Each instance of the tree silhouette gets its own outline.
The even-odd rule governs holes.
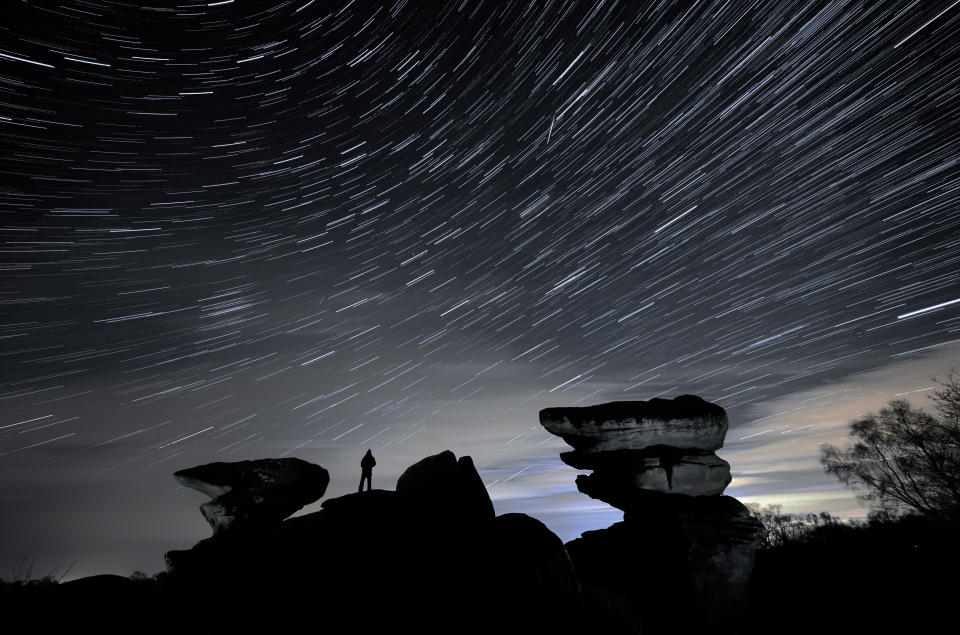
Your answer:
[[[850,520],[845,523],[827,512],[800,514],[783,513],[781,504],[769,504],[765,508],[756,503],[745,504],[751,515],[763,523],[763,531],[758,549],[762,551],[776,549],[793,545],[805,544],[814,540],[817,534],[825,529],[843,527],[847,528],[860,527],[862,523]]]
[[[823,447],[820,460],[826,472],[834,475],[845,485],[858,491],[859,498],[877,510],[895,514],[912,512],[954,519],[960,518],[960,377],[952,368],[944,379],[933,378],[940,388],[930,396],[936,408],[935,416],[914,408],[905,400],[893,400],[877,414],[872,413],[850,423],[850,435],[856,440],[853,446],[843,449],[828,444]]]

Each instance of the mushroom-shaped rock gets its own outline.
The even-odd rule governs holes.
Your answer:
[[[586,532],[567,546],[582,586],[587,610],[602,632],[635,632],[639,621],[643,633],[672,633],[680,631],[738,632],[753,556],[762,527],[737,500],[721,494],[731,480],[730,465],[714,453],[723,443],[728,424],[724,409],[691,394],[675,398],[633,402],[616,402],[581,408],[551,408],[540,411],[540,424],[575,448],[560,455],[564,463],[593,473],[576,477],[577,488],[583,493],[625,511],[624,521],[604,530]],[[684,627],[679,629],[678,616],[683,614]]]
[[[427,457],[407,468],[399,478],[396,487],[397,492],[420,503],[421,507],[435,509],[439,514],[453,516],[462,520],[492,520],[495,514],[491,500],[470,456],[462,456],[458,461],[453,452],[447,450],[438,454]]]
[[[200,506],[201,512],[216,534],[232,529],[278,523],[303,507],[319,499],[325,492],[330,480],[328,471],[322,467],[296,458],[282,458],[232,462],[215,462],[178,471],[173,476],[181,484],[209,495],[213,498]]]
[[[726,412],[719,406],[692,395],[683,395],[671,400],[655,398],[648,401],[620,401],[585,407],[557,407],[540,410],[540,423],[550,432],[561,437],[579,452],[588,453],[631,449],[639,450],[658,445],[702,451],[713,451],[722,447],[728,424]]]

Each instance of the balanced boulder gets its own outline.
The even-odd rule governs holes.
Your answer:
[[[574,451],[560,454],[563,461],[575,468],[595,470],[593,475],[578,477],[577,482],[580,491],[622,509],[630,505],[631,495],[639,490],[696,496],[721,494],[731,480],[729,464],[715,455],[714,450],[722,447],[728,423],[724,409],[693,395],[684,395],[671,400],[655,398],[649,401],[621,401],[586,407],[548,408],[540,412],[541,425],[574,447]]]
[[[722,493],[731,480],[730,465],[713,452],[721,447],[729,424],[724,409],[691,394],[674,398],[632,402],[616,402],[581,408],[550,408],[540,411],[540,423],[550,432],[562,437],[575,450],[560,454],[564,463],[593,473],[576,477],[578,490],[624,511],[624,521],[605,529],[587,532],[566,545],[581,583],[588,611],[603,632],[627,632],[640,622],[644,633],[666,633],[694,631],[737,632],[743,614],[745,595],[761,527],[740,502]]]
[[[330,480],[328,471],[322,467],[296,458],[282,458],[232,462],[215,462],[178,471],[173,477],[184,486],[207,494],[211,499],[200,506],[201,512],[213,529],[215,535],[227,530],[278,523],[303,507],[319,499],[325,492]]]

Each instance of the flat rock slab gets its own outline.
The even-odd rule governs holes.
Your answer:
[[[560,436],[570,445],[582,453],[628,450],[640,450],[658,445],[681,449],[713,451],[722,447],[728,424],[727,415],[723,408],[693,395],[683,395],[671,400],[655,398],[648,401],[620,401],[585,407],[559,407],[540,410],[540,424],[551,433]]]
[[[226,530],[244,526],[279,522],[324,495],[330,479],[328,471],[322,467],[296,458],[284,458],[231,462],[217,462],[180,470],[173,477],[184,486],[204,493],[213,498],[201,505],[201,512],[216,534]]]
[[[561,460],[578,469],[594,469],[597,473],[583,478],[592,482],[591,496],[604,500],[605,492],[612,489],[612,496],[621,498],[623,492],[633,489],[641,489],[654,492],[695,496],[720,495],[732,480],[729,463],[712,453],[686,454],[675,452],[651,453],[647,451],[622,450],[622,451],[581,455],[577,452],[561,453]]]

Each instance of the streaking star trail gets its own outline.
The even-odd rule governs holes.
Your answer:
[[[616,510],[582,497],[537,418],[538,409],[692,393],[725,407],[732,423],[724,453],[733,465],[733,496],[844,515],[863,513],[851,495],[819,469],[817,443],[839,441],[849,419],[902,393],[923,406],[932,375],[945,373],[960,351],[960,37],[960,2],[939,2],[514,2],[199,2],[157,6],[89,2],[16,2],[0,26],[0,356],[0,540],[10,561],[21,552],[78,560],[72,575],[161,569],[163,551],[194,543],[206,529],[169,474],[209,461],[298,456],[330,470],[330,497],[353,490],[364,450],[377,455],[377,487],[391,488],[403,467],[442,449],[472,455],[499,512],[525,511],[567,539],[609,522]]]

